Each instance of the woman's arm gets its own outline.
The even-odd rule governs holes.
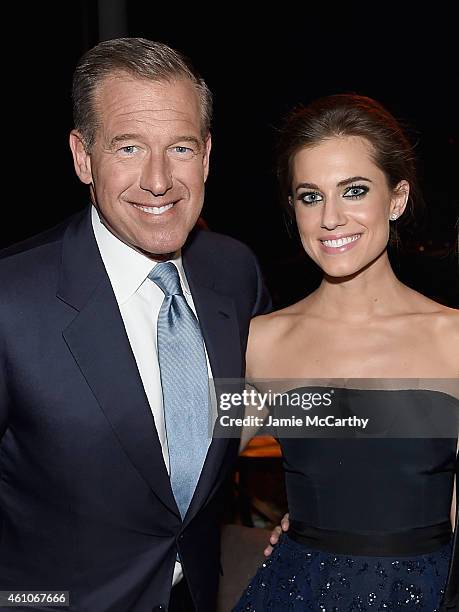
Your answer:
[[[266,406],[262,406],[260,402],[256,399],[257,390],[256,387],[249,383],[247,383],[245,389],[254,392],[251,396],[251,400],[249,404],[245,406],[244,421],[249,424],[244,425],[242,429],[239,450],[239,454],[243,451],[251,439],[255,436],[262,426],[262,422],[264,420],[268,413]],[[247,421],[245,417],[249,417]]]
[[[267,316],[262,315],[252,319],[249,330],[246,355],[246,390],[252,391],[250,404],[245,407],[245,417],[255,417],[246,421],[252,424],[243,426],[241,434],[241,439],[239,452],[242,452],[252,437],[255,436],[268,412],[267,408],[261,405],[261,402],[257,400],[257,395],[258,391],[255,381],[256,377],[260,378],[260,359],[265,354],[268,332],[265,323]]]
[[[456,523],[457,501],[457,493],[456,495],[457,487],[457,476],[459,457],[459,438],[458,443],[456,457],[456,472],[454,482],[452,501],[450,519],[451,517],[451,524],[454,530]]]

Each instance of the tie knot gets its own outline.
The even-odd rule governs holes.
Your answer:
[[[183,295],[182,292],[178,271],[175,265],[170,262],[163,262],[157,264],[152,270],[148,276],[152,281],[156,283],[166,296],[173,295]]]

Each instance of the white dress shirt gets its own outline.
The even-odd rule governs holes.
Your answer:
[[[165,465],[169,474],[169,458],[163,404],[159,365],[157,353],[157,319],[164,297],[164,292],[147,276],[158,262],[151,259],[124,243],[107,229],[102,223],[95,207],[92,206],[92,226],[97,244],[117,301],[127,334],[153,416],[163,455]],[[187,280],[184,271],[180,254],[171,261],[178,269],[182,290],[187,302],[196,315],[196,312]],[[183,577],[181,565],[177,560],[174,567],[173,586]],[[212,378],[209,360],[206,351],[206,355],[209,377]]]

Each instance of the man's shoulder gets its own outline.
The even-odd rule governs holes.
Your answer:
[[[270,311],[270,300],[263,281],[263,276],[256,257],[248,246],[235,239],[228,236],[205,230],[199,230],[192,233],[183,251],[185,269],[197,283],[210,285],[219,293],[236,298],[238,304],[247,306],[254,315]]]
[[[25,254],[29,254],[29,256],[34,256],[35,252],[43,247],[54,244],[61,241],[67,227],[72,218],[69,218],[54,226],[28,238],[4,248],[0,250],[0,260],[6,259]]]
[[[69,225],[75,220],[81,217],[83,213],[79,212],[62,221],[56,225],[24,240],[4,248],[0,250],[0,269],[6,269],[14,266],[16,268],[23,263],[35,267],[41,263],[51,255],[56,253],[61,247],[62,240]]]
[[[55,284],[62,256],[62,245],[64,236],[70,224],[84,216],[85,212],[80,212],[73,215],[51,228],[20,242],[0,250],[0,283],[3,289],[2,294],[11,292],[15,293],[18,287],[23,286],[24,293],[30,290],[36,291],[39,286],[44,289],[51,282]]]
[[[196,256],[212,257],[212,261],[224,264],[229,258],[246,259],[253,259],[254,256],[250,248],[245,244],[234,238],[227,235],[208,230],[200,229],[196,229],[191,233],[184,250]]]

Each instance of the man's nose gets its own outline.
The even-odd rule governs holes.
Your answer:
[[[140,179],[140,185],[141,189],[151,192],[154,196],[159,196],[163,195],[172,188],[173,183],[170,162],[167,156],[158,154],[159,155],[151,155],[146,159],[142,168],[142,173]]]

